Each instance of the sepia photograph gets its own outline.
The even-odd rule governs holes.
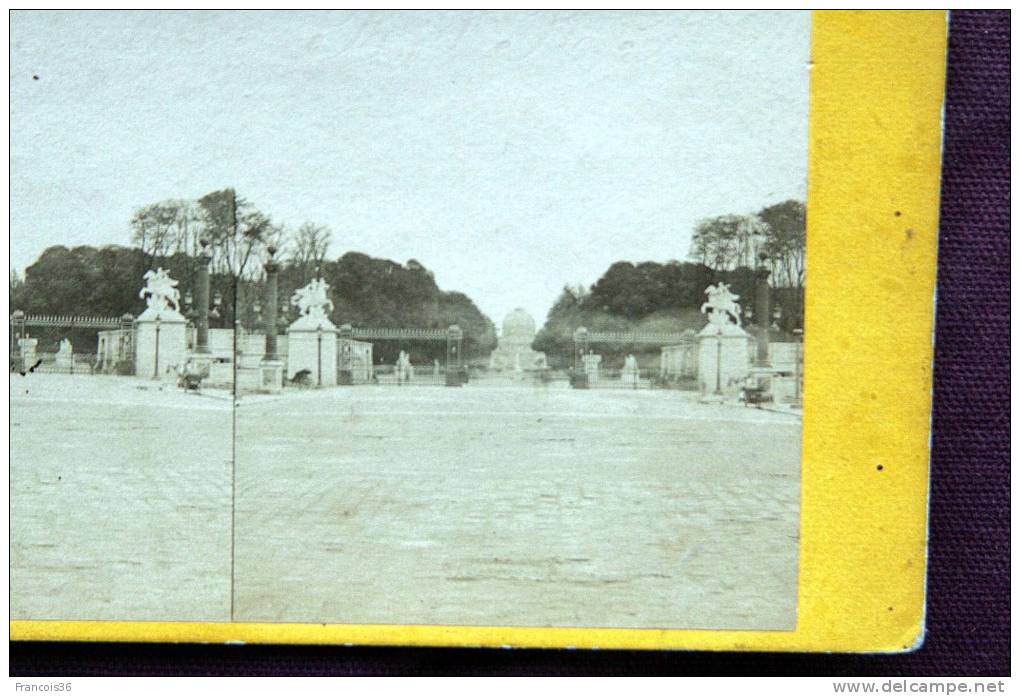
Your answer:
[[[794,631],[798,624],[811,19],[810,12],[384,11],[22,11],[10,15],[10,609],[12,620],[407,625]]]

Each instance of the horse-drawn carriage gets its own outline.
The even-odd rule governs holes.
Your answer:
[[[771,378],[768,376],[756,376],[752,375],[747,380],[741,390],[741,398],[744,402],[746,406],[754,405],[758,408],[761,408],[761,404],[774,402],[774,398],[771,387]]]
[[[209,362],[200,363],[194,360],[188,359],[181,368],[178,374],[178,386],[186,391],[198,391],[203,380],[209,377]]]

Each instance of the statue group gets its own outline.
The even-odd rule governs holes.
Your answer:
[[[69,338],[64,338],[60,341],[58,351],[55,358],[56,367],[60,369],[73,369],[73,348]]]
[[[322,278],[312,279],[306,286],[295,291],[291,301],[293,305],[298,307],[300,314],[315,319],[326,319],[328,311],[332,311],[334,306],[332,300],[328,297],[329,286]]]
[[[706,302],[701,305],[700,312],[708,314],[709,324],[718,327],[733,326],[739,327],[741,323],[740,317],[741,307],[736,301],[740,297],[731,292],[728,284],[720,282],[716,285],[711,285],[704,291],[708,298]]]
[[[167,310],[178,311],[180,294],[177,288],[178,281],[170,277],[168,271],[162,268],[147,271],[143,276],[146,284],[139,293],[139,297],[146,299],[147,307],[157,314]]]
[[[640,373],[636,357],[632,354],[628,354],[625,358],[623,368],[621,372],[621,379],[626,385],[637,387],[640,377]]]
[[[411,362],[409,354],[405,351],[401,350],[395,364],[395,372],[398,384],[406,384],[411,382],[414,377],[414,367]]]

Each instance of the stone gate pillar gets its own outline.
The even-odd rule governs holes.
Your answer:
[[[114,369],[118,375],[135,375],[135,347],[136,341],[135,318],[131,313],[126,313],[120,317],[120,330],[117,339],[118,343],[115,349],[115,361]]]
[[[750,371],[750,363],[748,354],[750,336],[738,326],[722,327],[710,324],[698,334],[698,377],[700,390],[704,398],[718,400],[738,396]]]

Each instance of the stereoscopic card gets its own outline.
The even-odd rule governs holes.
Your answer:
[[[380,12],[17,11],[11,17],[10,550],[11,635],[14,640],[167,641],[805,651],[904,651],[923,640],[931,365],[946,18],[945,12]]]

